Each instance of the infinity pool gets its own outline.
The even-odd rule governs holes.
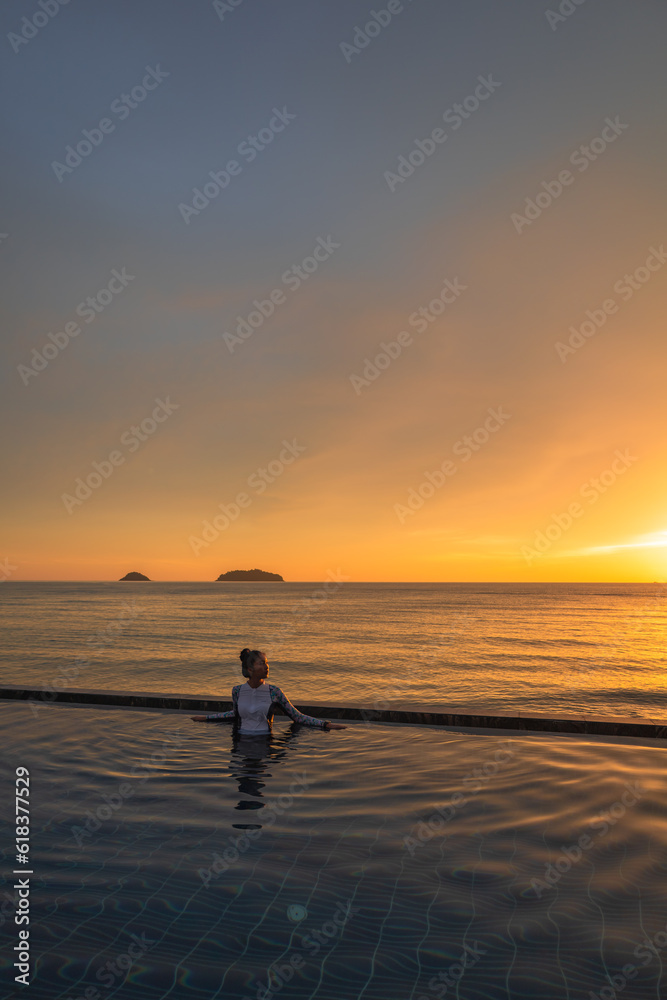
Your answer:
[[[272,737],[237,738],[229,724],[194,724],[186,715],[71,706],[42,707],[36,716],[27,704],[0,703],[0,733],[4,747],[3,801],[12,802],[16,766],[28,767],[31,783],[30,996],[45,1000],[179,998],[366,1000],[418,1000],[438,998],[564,1000],[594,997],[658,998],[667,994],[667,810],[666,743],[356,724],[332,734],[276,720]],[[5,996],[18,996],[22,986],[13,983],[14,907],[13,830],[5,828],[2,887]]]

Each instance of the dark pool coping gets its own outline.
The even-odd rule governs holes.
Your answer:
[[[667,721],[641,717],[618,718],[595,716],[578,717],[518,712],[507,714],[489,710],[452,707],[448,711],[439,706],[405,704],[401,707],[379,710],[368,704],[339,704],[335,706],[299,702],[298,711],[324,719],[484,729],[503,729],[516,731],[562,733],[667,739]],[[4,685],[0,690],[0,699],[38,702],[46,705],[68,704],[127,707],[137,709],[208,714],[232,709],[232,701],[184,694],[71,689],[52,691]]]

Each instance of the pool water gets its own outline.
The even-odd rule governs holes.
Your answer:
[[[352,723],[344,730],[328,733],[277,719],[270,737],[239,738],[228,723],[195,724],[184,714],[66,706],[31,708],[27,704],[0,703],[0,735],[4,745],[3,802],[12,801],[15,767],[29,768],[31,785],[30,996],[41,998],[174,998],[381,1000],[536,998],[658,998],[667,994],[667,784],[664,741],[631,741]],[[23,987],[13,983],[13,830],[5,826],[2,899],[4,996],[18,996]]]

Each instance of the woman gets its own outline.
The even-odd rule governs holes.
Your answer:
[[[262,651],[245,648],[240,654],[243,676],[248,678],[247,683],[235,685],[232,689],[233,707],[230,711],[203,716],[191,717],[193,721],[206,721],[220,719],[241,719],[240,733],[244,735],[260,735],[270,733],[275,704],[279,705],[293,721],[328,730],[345,729],[346,726],[308,716],[297,711],[278,686],[264,683],[269,673],[269,665],[265,655]]]

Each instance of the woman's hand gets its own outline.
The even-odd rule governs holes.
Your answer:
[[[347,728],[345,725],[338,724],[329,721],[325,724],[325,728],[327,731],[334,730],[341,730]]]
[[[203,722],[207,721],[207,717],[205,716],[197,716],[195,717],[191,717],[191,721]]]

